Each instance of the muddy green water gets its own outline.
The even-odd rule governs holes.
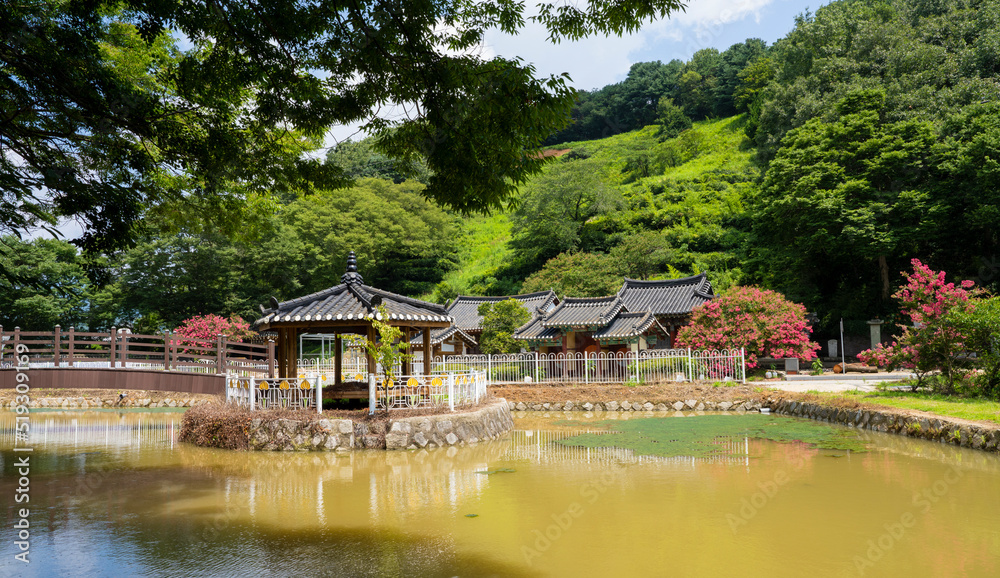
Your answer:
[[[197,448],[176,442],[180,413],[43,412],[31,413],[30,565],[14,560],[17,475],[13,445],[14,414],[0,413],[3,469],[0,492],[4,520],[0,535],[0,575],[59,576],[627,576],[1000,576],[1000,460],[994,455],[885,434],[859,433],[871,449],[863,454],[733,436],[718,440],[723,453],[701,458],[641,456],[616,448],[573,447],[554,442],[590,430],[594,417],[579,413],[515,416],[516,430],[501,441],[431,452],[239,453]],[[634,419],[699,420],[699,416],[659,416]]]

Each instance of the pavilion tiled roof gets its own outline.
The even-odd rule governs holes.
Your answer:
[[[431,330],[431,345],[438,345],[453,336],[457,336],[471,346],[476,346],[477,342],[474,338],[456,326],[453,325],[447,328],[437,329]],[[418,346],[423,346],[423,337],[419,334],[410,339],[411,345]]]
[[[539,315],[539,311],[544,313],[558,299],[552,290],[521,295],[488,297],[476,296],[459,296],[448,306],[447,311],[454,319],[454,325],[466,332],[477,332],[481,330],[482,317],[478,313],[479,306],[484,303],[495,303],[513,298],[519,302],[533,318]]]
[[[280,322],[363,320],[371,317],[378,306],[383,305],[390,321],[414,321],[451,322],[452,318],[443,306],[400,295],[363,284],[363,279],[357,271],[353,252],[350,253],[347,272],[342,276],[343,283],[315,293],[279,303],[272,302],[272,309],[264,311],[265,315],[254,323],[255,327]]]
[[[617,294],[621,299],[629,311],[648,311],[657,316],[682,316],[690,314],[695,307],[711,300],[714,296],[711,285],[705,273],[694,276],[669,280],[643,281],[626,278],[622,287]]]
[[[584,326],[603,326],[609,323],[624,307],[622,299],[617,295],[603,297],[591,298],[566,298],[542,319],[542,325],[549,328]]]
[[[636,337],[644,334],[652,328],[658,330],[664,334],[668,333],[651,312],[646,311],[634,313],[621,312],[607,325],[593,334],[593,339],[628,338]]]

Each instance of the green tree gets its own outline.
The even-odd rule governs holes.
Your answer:
[[[397,184],[411,178],[425,184],[427,183],[430,175],[426,166],[422,159],[416,159],[408,163],[393,159],[375,149],[375,140],[370,137],[356,142],[350,140],[339,143],[327,152],[326,162],[338,166],[349,178],[378,178],[392,181]]]
[[[675,258],[675,254],[669,243],[662,234],[652,231],[643,231],[626,237],[621,242],[610,250],[610,256],[621,275],[636,279],[645,280],[667,271]]]
[[[564,253],[546,262],[542,269],[526,278],[522,286],[522,291],[529,292],[552,290],[559,295],[577,297],[593,297],[610,295],[616,292],[623,282],[619,267],[612,257],[606,254],[578,252],[574,253]]]
[[[766,173],[762,189],[755,200],[754,231],[758,270],[764,271],[767,284],[785,292],[793,299],[831,315],[834,311],[858,318],[889,313],[893,307],[889,302],[894,272],[901,270],[910,256],[932,253],[936,241],[933,227],[926,225],[947,212],[948,198],[933,195],[927,184],[935,135],[930,123],[915,121],[887,122],[882,120],[885,96],[882,91],[858,91],[841,100],[836,107],[837,117],[830,122],[817,118],[788,133],[779,152]]]
[[[76,247],[62,241],[47,239],[37,239],[30,242],[24,242],[12,236],[0,237],[0,265],[9,275],[0,278],[0,324],[8,331],[16,327],[29,331],[51,331],[55,325],[84,327],[87,323],[89,314],[90,284],[85,271],[85,264]]]
[[[383,305],[375,309],[375,315],[371,320],[376,336],[376,341],[364,340],[364,346],[368,355],[375,359],[376,363],[381,366],[388,380],[395,380],[395,371],[397,366],[403,362],[412,358],[412,354],[406,353],[411,345],[400,328],[392,325],[385,321],[389,317]]]
[[[579,248],[588,221],[622,207],[623,201],[620,193],[605,184],[596,170],[597,163],[586,160],[565,160],[555,164],[542,175],[532,180],[522,193],[521,203],[511,216],[512,230],[512,245],[529,263],[542,263],[558,254]]]
[[[58,217],[79,217],[86,229],[80,243],[93,250],[126,246],[135,236],[133,226],[147,207],[166,198],[193,197],[208,199],[290,187],[331,186],[342,182],[333,167],[301,155],[334,125],[361,122],[378,134],[378,149],[407,163],[422,156],[433,173],[425,195],[446,206],[463,211],[501,208],[528,176],[539,172],[545,160],[532,153],[541,140],[563,125],[575,94],[562,76],[537,79],[531,65],[499,57],[488,61],[468,54],[492,28],[512,35],[525,26],[524,4],[512,0],[423,2],[342,2],[304,3],[293,0],[262,0],[224,3],[169,0],[94,1],[90,2],[5,2],[0,9],[0,106],[5,112],[0,161],[0,226],[3,232],[19,232],[39,223],[52,227]],[[677,0],[630,0],[573,7],[542,4],[532,20],[545,26],[552,41],[634,31],[645,20],[666,16],[682,6]],[[374,111],[390,103],[412,103],[419,114],[395,122],[376,117]],[[174,39],[184,37],[191,47],[181,50]]]
[[[481,325],[482,331],[479,344],[482,352],[487,354],[514,353],[520,351],[521,343],[511,337],[514,331],[529,321],[532,317],[516,299],[508,299],[494,303],[484,303],[479,306],[478,313],[484,318]]]
[[[682,108],[674,104],[673,99],[666,97],[662,97],[659,101],[657,108],[658,115],[656,122],[660,127],[657,132],[657,136],[660,141],[671,139],[676,137],[682,132],[691,128],[693,124],[691,120],[684,112]]]
[[[974,377],[979,394],[995,399],[1000,398],[1000,296],[986,299],[975,300],[973,311],[949,311],[946,317],[946,322],[955,328],[956,332],[964,337],[966,348],[976,352],[979,364],[983,371],[981,375]]]

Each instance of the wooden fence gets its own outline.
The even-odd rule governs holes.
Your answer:
[[[22,331],[18,328],[7,332],[0,325],[0,368],[19,366],[18,357],[27,356],[29,368],[129,368],[267,377],[275,377],[275,343],[255,344],[230,341],[221,335],[213,341],[192,339],[172,334],[150,335],[122,333],[113,328],[108,332],[80,332],[71,327],[64,331],[57,325],[53,331]]]

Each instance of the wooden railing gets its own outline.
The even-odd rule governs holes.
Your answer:
[[[0,367],[18,366],[18,357],[27,356],[29,367],[90,368],[129,368],[275,377],[275,343],[255,344],[231,341],[220,335],[214,340],[197,340],[172,334],[146,335],[120,332],[113,328],[108,332],[80,332],[71,327],[67,331],[56,325],[54,331],[22,331],[18,328],[7,332],[0,325]]]

